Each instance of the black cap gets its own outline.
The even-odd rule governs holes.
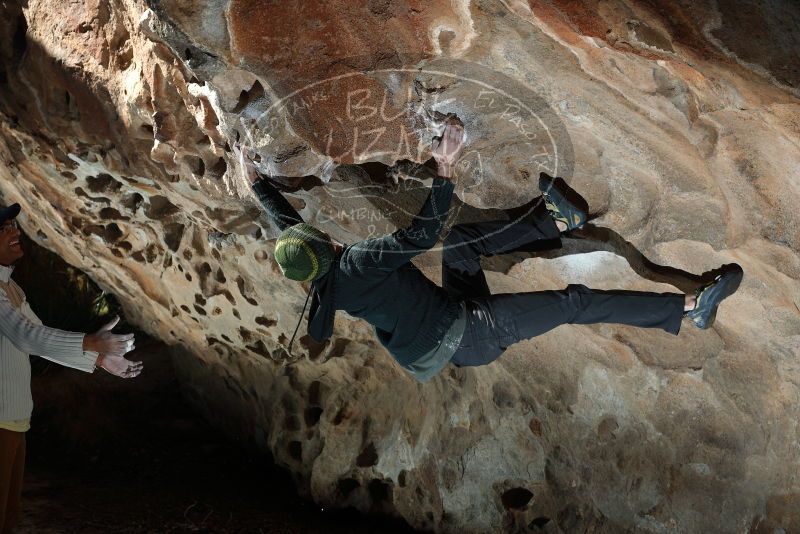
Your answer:
[[[8,220],[16,218],[20,212],[21,209],[19,203],[15,203],[5,208],[0,208],[0,224],[4,223]]]

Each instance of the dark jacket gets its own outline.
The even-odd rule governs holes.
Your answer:
[[[329,338],[332,334],[335,311],[340,308],[355,317],[363,318],[374,326],[377,337],[402,366],[411,363],[437,346],[458,315],[460,305],[448,293],[428,279],[411,261],[413,257],[429,249],[436,244],[447,217],[454,186],[450,181],[436,177],[428,197],[419,213],[408,227],[380,237],[367,239],[346,247],[336,257],[330,270],[312,283],[312,298],[307,332],[318,341]],[[281,231],[303,220],[279,192],[267,180],[263,179],[253,184],[253,189],[264,207]]]

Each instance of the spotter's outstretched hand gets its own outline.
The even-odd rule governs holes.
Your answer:
[[[95,333],[84,336],[83,349],[87,351],[91,351],[110,356],[122,356],[134,348],[134,334],[114,334],[111,331],[119,321],[118,316],[102,327]]]
[[[99,355],[96,365],[102,368],[111,374],[123,378],[133,378],[139,375],[144,367],[142,361],[132,361],[120,356],[113,356]]]

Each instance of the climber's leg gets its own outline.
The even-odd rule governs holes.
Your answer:
[[[565,290],[492,295],[487,297],[466,300],[467,314],[467,326],[460,345],[451,361],[458,366],[483,365],[492,362],[509,346],[517,342],[540,335],[562,324],[618,323],[647,328],[658,328],[677,335],[680,329],[681,321],[686,304],[686,295],[677,293],[660,293],[629,291],[604,291],[590,289],[582,285],[569,285]]]
[[[480,257],[519,251],[535,250],[537,245],[541,249],[541,240],[553,240],[547,248],[557,248],[561,246],[559,229],[545,208],[543,202],[537,202],[531,212],[525,217],[512,221],[493,221],[454,225],[445,240],[442,257],[443,268],[442,277],[442,285],[452,295],[457,298],[489,297],[490,293],[480,262]]]

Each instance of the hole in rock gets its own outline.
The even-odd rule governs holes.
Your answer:
[[[76,121],[80,121],[80,114],[79,110],[77,106],[77,102],[73,99],[71,93],[68,91],[64,91],[65,97],[66,111],[65,115],[67,119]]]
[[[542,437],[542,424],[539,419],[534,417],[529,423],[529,428],[534,435],[538,437]]]
[[[206,299],[200,294],[195,294],[195,303],[196,303],[201,306],[206,304]]]
[[[615,417],[611,415],[607,415],[599,422],[597,430],[598,438],[604,441],[608,441],[614,437],[614,432],[619,429],[619,425]]]
[[[211,267],[209,263],[204,262],[196,267],[196,271],[200,278],[200,287],[204,294],[210,295],[209,277],[211,273]]]
[[[203,160],[199,157],[191,155],[187,155],[182,158],[192,173],[202,177],[205,173],[205,164]]]
[[[89,225],[82,228],[83,233],[87,236],[91,234],[99,236],[104,238],[105,227],[98,225]]]
[[[127,70],[131,63],[133,59],[133,48],[129,45],[124,47],[122,51],[117,55],[117,60],[118,66],[120,70]]]
[[[297,441],[293,441],[288,444],[288,452],[291,458],[299,461],[302,457],[302,446],[301,442]]]
[[[305,422],[308,427],[315,426],[319,421],[323,412],[323,409],[318,407],[310,407],[305,410],[304,415]]]
[[[284,430],[289,431],[298,431],[302,428],[296,417],[292,415],[287,415],[284,420],[283,425]]]
[[[541,516],[534,519],[529,523],[528,527],[532,529],[534,528],[539,529],[544,528],[551,520],[547,517]]]
[[[350,478],[340,479],[337,483],[337,489],[340,494],[345,498],[349,496],[353,491],[360,487],[359,483],[356,479]]]
[[[262,340],[257,340],[254,344],[250,345],[246,345],[246,348],[252,352],[262,357],[271,359],[272,355]]]
[[[403,469],[404,470],[401,470],[398,476],[398,483],[401,488],[405,487],[406,483],[407,475],[407,471]]]
[[[350,417],[349,411],[347,406],[343,406],[337,413],[332,421],[333,425],[338,426]]]
[[[166,197],[160,195],[157,195],[150,197],[149,202],[145,210],[145,216],[151,219],[160,220],[175,214],[179,211],[178,207],[171,203]]]
[[[113,177],[105,173],[99,173],[96,177],[88,176],[86,179],[88,190],[94,193],[111,193],[116,192],[124,185],[113,178]]]
[[[121,205],[130,211],[135,213],[144,200],[143,196],[138,193],[133,192],[128,194],[124,195],[120,201]]]
[[[244,108],[253,103],[264,98],[264,89],[261,83],[257,79],[248,91],[241,91],[239,98],[235,107],[231,111],[232,114],[240,113]],[[239,138],[238,131],[237,131],[236,139],[238,143]]]
[[[501,497],[502,504],[507,509],[522,509],[529,503],[533,496],[533,493],[527,489],[518,487],[507,490]]]
[[[244,327],[240,327],[238,332],[243,342],[248,343],[252,341],[253,337],[253,333]]]
[[[114,243],[120,239],[123,235],[123,232],[120,228],[116,223],[111,223],[106,226],[103,233],[103,237],[106,242],[110,243]]]
[[[493,385],[492,390],[492,398],[495,405],[499,408],[512,408],[515,404],[515,400],[514,395],[509,386],[503,382],[498,382]]]
[[[271,320],[264,316],[259,316],[255,318],[255,322],[259,325],[269,328],[277,324],[277,320]]]
[[[328,344],[330,340],[326,340],[322,342],[317,342],[312,338],[308,335],[302,335],[298,340],[301,346],[307,350],[308,352],[309,359],[314,360],[318,358]]]
[[[208,167],[207,174],[211,177],[217,179],[221,179],[227,171],[227,164],[223,158],[219,157],[216,163],[209,168]]]
[[[193,306],[197,313],[203,316],[205,316],[208,314],[207,313],[203,308],[196,304],[193,305]]]
[[[372,479],[368,485],[368,491],[371,498],[375,504],[390,500],[391,485],[388,483],[378,479]]]
[[[456,35],[452,30],[444,30],[439,33],[439,43],[442,50],[445,51],[449,50],[451,44]]]
[[[304,145],[297,145],[286,149],[279,152],[274,155],[273,160],[277,163],[283,163],[302,154],[308,150],[308,146]]]
[[[361,452],[356,459],[356,465],[359,467],[370,467],[376,465],[378,461],[378,456],[377,452],[373,443],[371,442]]]
[[[333,345],[327,356],[329,358],[334,358],[343,356],[347,347],[350,343],[350,340],[346,338],[338,338],[334,340]]]
[[[238,319],[241,319],[241,316],[237,309],[233,308],[232,310],[232,314]]]
[[[114,208],[110,207],[104,207],[99,212],[99,218],[106,220],[129,220],[129,218],[122,215],[119,211]]]
[[[321,404],[321,382],[317,380],[311,382],[309,386],[308,393],[308,400],[311,405],[317,405]]]
[[[93,197],[87,194],[81,187],[77,187],[74,191],[77,196],[96,202],[106,204],[111,204],[111,200],[109,198],[101,196]]]
[[[164,225],[164,233],[163,237],[165,245],[173,252],[177,252],[185,229],[185,225],[178,223],[169,223]]]
[[[258,306],[258,303],[253,294],[253,286],[246,282],[242,276],[237,276],[236,281],[240,294],[244,297],[247,302],[253,306]]]
[[[146,248],[144,252],[145,253],[145,257],[148,263],[154,263],[157,259],[159,255],[163,252],[158,246],[154,244],[149,244]]]

